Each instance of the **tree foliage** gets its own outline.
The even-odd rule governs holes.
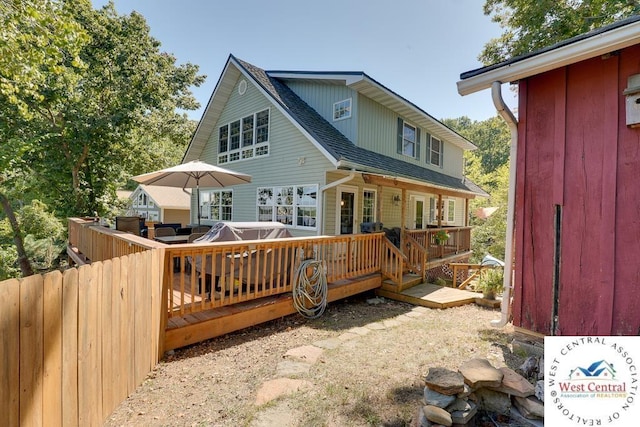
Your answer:
[[[490,40],[485,46],[478,58],[486,66],[549,46],[569,38],[620,20],[640,12],[640,1],[634,0],[541,0],[537,1],[523,0],[485,0],[484,13],[492,17],[492,21],[498,23],[504,30],[500,37]]]
[[[27,241],[28,232],[20,229],[22,208],[39,199],[57,219],[107,212],[118,188],[123,187],[131,175],[179,161],[195,125],[180,111],[199,108],[189,89],[204,82],[204,76],[198,75],[198,67],[190,63],[178,65],[174,56],[160,50],[160,43],[151,36],[146,22],[140,14],[118,15],[112,3],[95,11],[88,0],[0,0],[0,219],[8,220],[22,275],[30,274],[28,247],[37,248],[43,260],[49,256],[37,237]],[[2,241],[3,254],[11,252]],[[37,258],[33,249],[30,254],[32,261]]]
[[[472,237],[473,260],[479,262],[487,253],[504,260],[505,252],[506,220],[507,212],[507,199],[509,176],[510,131],[503,119],[497,116],[484,121],[473,121],[466,117],[443,120],[445,124],[476,144],[477,150],[465,153],[465,175],[488,193],[491,197],[473,199],[470,204],[472,215],[470,223],[474,226]],[[486,219],[482,219],[473,214],[478,208],[495,207],[496,211]]]

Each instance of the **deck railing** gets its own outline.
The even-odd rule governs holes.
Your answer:
[[[429,260],[442,258],[471,250],[471,231],[472,227],[447,227],[443,228],[431,228],[419,230],[405,230],[406,235],[410,236],[427,250]],[[446,231],[450,236],[447,241],[438,243],[435,236],[440,230]]]
[[[292,291],[297,271],[305,260],[310,259],[321,262],[321,268],[325,269],[327,282],[331,283],[380,271],[383,233],[341,236],[329,236],[231,242],[178,244],[167,246],[165,250],[165,287],[167,294],[167,310],[169,317],[180,316]]]
[[[92,219],[74,218],[68,218],[68,224],[69,244],[74,247],[88,259],[91,261],[102,261],[122,256],[145,251],[154,248],[165,247],[158,242],[128,233],[112,229],[102,226],[97,222]]]

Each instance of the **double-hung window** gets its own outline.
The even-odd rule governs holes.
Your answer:
[[[257,189],[257,213],[258,221],[273,221],[280,222],[290,227],[297,228],[306,228],[315,229],[317,218],[317,185],[296,186],[262,187]]]
[[[443,154],[443,144],[441,140],[431,135],[430,140],[430,148],[427,155],[427,162],[433,165],[438,166],[442,166]]]
[[[231,122],[220,127],[218,135],[218,163],[221,164],[267,155],[269,154],[269,108]]]
[[[417,127],[405,121],[399,117],[398,120],[398,129],[397,152],[398,154],[410,157],[416,159],[420,159],[420,128]]]
[[[404,122],[403,129],[403,143],[402,154],[411,157],[415,157],[416,149],[416,128],[408,123]]]

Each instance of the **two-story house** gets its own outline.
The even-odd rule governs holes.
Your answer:
[[[362,72],[266,71],[230,55],[182,162],[198,159],[252,175],[252,183],[218,190],[201,188],[202,223],[221,221],[277,221],[285,224],[294,236],[353,234],[371,230],[362,223],[381,223],[386,230],[432,230],[447,226],[451,236],[448,255],[463,258],[469,256],[470,230],[468,226],[469,200],[485,193],[463,175],[463,152],[475,149],[474,145],[420,108]],[[192,197],[192,222],[196,221],[196,198]]]

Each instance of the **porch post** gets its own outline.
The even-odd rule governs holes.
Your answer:
[[[400,244],[400,248],[404,248],[403,247],[404,239],[404,231],[406,227],[406,213],[407,209],[406,204],[406,188],[402,187],[401,200],[401,219]],[[403,252],[402,249],[401,250],[402,253]]]
[[[438,194],[438,208],[437,213],[438,211],[437,222],[437,227],[440,228],[442,227],[443,206],[442,198],[442,194]]]

